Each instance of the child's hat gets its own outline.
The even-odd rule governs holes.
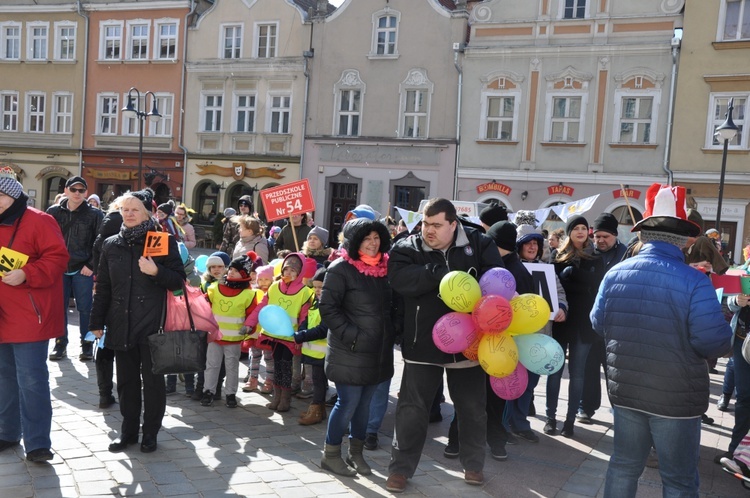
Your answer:
[[[226,267],[230,265],[231,260],[228,254],[222,251],[218,251],[213,253],[207,258],[206,263],[206,268],[213,266],[222,266]]]
[[[270,265],[259,266],[256,270],[256,279],[266,278],[269,279],[274,279],[274,267]]]
[[[229,279],[227,280],[244,281],[252,280],[250,275],[253,270],[253,265],[258,255],[252,251],[249,252],[234,259],[230,263],[227,267],[236,269],[240,275],[239,279]]]

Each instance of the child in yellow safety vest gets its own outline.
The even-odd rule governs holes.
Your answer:
[[[207,296],[222,335],[222,340],[208,343],[206,366],[204,376],[206,389],[201,400],[201,406],[212,406],[215,392],[210,388],[216,384],[223,359],[226,369],[226,381],[225,392],[226,406],[230,408],[237,407],[236,394],[239,381],[239,365],[241,350],[241,342],[245,338],[247,330],[244,326],[244,321],[257,306],[256,291],[250,287],[250,274],[254,261],[247,255],[243,255],[231,261],[226,275],[221,281],[213,283],[208,289]]]
[[[312,366],[312,378],[313,390],[312,401],[307,411],[301,415],[298,421],[299,425],[311,425],[319,423],[326,418],[325,397],[328,385],[328,381],[324,369],[325,358],[327,347],[327,337],[328,327],[322,323],[318,307],[323,285],[326,269],[322,267],[316,271],[311,283],[315,293],[315,299],[308,313],[307,329],[297,331],[294,335],[295,342],[302,345],[302,363]]]
[[[307,328],[308,313],[313,301],[314,291],[304,284],[304,276],[305,256],[300,253],[289,253],[282,262],[280,279],[272,284],[263,300],[245,321],[245,325],[252,330],[258,323],[258,317],[262,308],[268,304],[279,306],[284,309],[291,319],[293,331]],[[267,345],[272,348],[274,361],[274,391],[272,401],[265,406],[269,409],[284,412],[290,410],[292,391],[292,381],[293,357],[301,355],[301,348],[294,341],[293,336],[285,335],[276,330],[267,330],[261,327],[260,346]]]
[[[271,394],[273,390],[274,362],[271,348],[267,346],[263,347],[258,343],[259,331],[260,326],[256,326],[248,338],[243,343],[243,349],[247,343],[249,354],[249,368],[248,377],[242,388],[242,392],[253,392],[258,391],[262,394]],[[256,274],[256,295],[258,303],[262,302],[274,280],[274,267],[270,265],[257,267]],[[265,381],[259,389],[259,378],[261,358],[263,358],[265,365]]]

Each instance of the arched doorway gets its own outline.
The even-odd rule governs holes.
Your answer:
[[[195,186],[192,207],[196,212],[193,218],[193,225],[198,224],[211,225],[216,217],[218,209],[218,197],[219,189],[215,182],[210,180],[206,180]]]
[[[43,198],[43,205],[38,208],[46,212],[46,209],[54,204],[54,200],[57,195],[63,193],[66,180],[68,180],[62,176],[49,176],[44,182],[45,194]]]

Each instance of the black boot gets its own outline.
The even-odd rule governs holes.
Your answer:
[[[114,354],[114,350],[103,348],[97,351],[95,362],[95,366],[100,399],[99,402],[99,408],[108,408],[116,403],[113,393]]]

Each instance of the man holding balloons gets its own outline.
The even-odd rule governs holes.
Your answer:
[[[421,234],[398,241],[391,252],[387,271],[392,288],[404,298],[405,322],[401,349],[405,363],[396,413],[392,455],[386,489],[394,493],[403,492],[408,478],[412,477],[418,465],[426,438],[430,406],[446,371],[449,392],[459,419],[460,460],[465,470],[465,479],[468,484],[479,485],[483,483],[486,436],[486,404],[485,374],[477,361],[468,360],[462,353],[444,353],[433,342],[433,326],[442,316],[451,311],[471,312],[475,304],[457,279],[449,285],[441,286],[444,277],[453,271],[457,273],[467,272],[477,280],[489,269],[504,265],[493,241],[475,229],[465,227],[458,221],[455,207],[448,199],[436,198],[424,205]]]

